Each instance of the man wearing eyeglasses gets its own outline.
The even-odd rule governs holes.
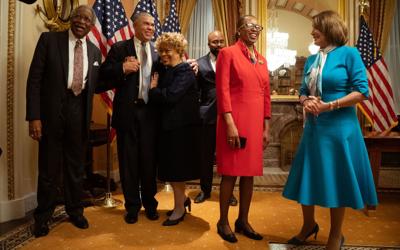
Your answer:
[[[39,160],[38,165],[39,171],[37,195],[37,201],[38,205],[34,213],[35,222],[33,234],[37,237],[46,236],[49,232],[48,223],[55,209],[61,178],[64,187],[63,191],[66,211],[73,225],[81,229],[89,228],[88,220],[83,216],[83,206],[81,201],[85,151],[86,149],[91,115],[93,95],[97,84],[99,68],[101,61],[101,54],[95,45],[85,39],[86,36],[95,22],[96,17],[92,8],[86,5],[82,5],[73,10],[71,14],[71,28],[64,32],[45,32],[41,34],[34,53],[27,81],[26,119],[29,123],[29,137],[39,142]]]
[[[215,150],[216,132],[216,123],[217,111],[216,100],[215,77],[215,67],[218,54],[220,50],[226,46],[224,36],[219,30],[208,33],[208,44],[210,51],[204,56],[198,59],[199,68],[198,79],[198,83],[200,91],[200,114],[202,119],[203,125],[202,150],[201,175],[200,181],[201,191],[195,198],[194,203],[201,203],[210,198],[211,196]],[[230,201],[230,205],[235,206],[237,205],[237,199],[232,195]]]

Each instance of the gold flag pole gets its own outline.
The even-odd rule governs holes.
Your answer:
[[[365,13],[364,13],[369,6],[369,0],[359,0],[360,14],[361,15],[365,15]]]
[[[105,193],[105,197],[101,198],[100,199],[95,201],[95,204],[102,207],[107,208],[114,208],[119,206],[122,205],[122,201],[113,198],[112,195],[110,186],[110,182],[111,162],[111,142],[108,137],[107,147],[106,152],[107,150],[107,189]],[[110,116],[111,115],[107,114],[107,128],[109,132],[111,127],[110,122]]]

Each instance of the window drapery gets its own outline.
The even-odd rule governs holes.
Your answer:
[[[181,29],[181,33],[185,36],[187,36],[187,32],[190,22],[193,11],[196,5],[197,0],[176,0],[176,6],[180,23]]]
[[[242,0],[212,0],[212,3],[215,20],[216,25],[217,29],[221,31],[224,35],[227,42],[227,45],[231,45],[235,43],[236,25],[239,18],[241,14],[242,6]]]
[[[370,6],[368,9],[367,17],[368,17],[367,23],[373,35],[374,40],[379,48],[380,48],[381,52],[385,52],[386,45],[388,40],[389,32],[391,28],[396,1],[390,0],[369,0]]]
[[[211,0],[202,0],[197,2],[193,12],[192,17],[189,25],[187,33],[188,47],[187,51],[190,58],[199,58],[209,52],[208,41],[208,33],[214,30],[215,25],[213,11]]]
[[[391,29],[388,33],[390,34],[388,40],[385,53],[384,55],[386,63],[388,67],[389,73],[391,77],[394,96],[394,101],[396,114],[399,115],[400,113],[400,76],[399,72],[400,66],[400,33],[399,35],[400,27],[400,4],[398,1],[395,7],[393,8],[395,11],[392,21]]]

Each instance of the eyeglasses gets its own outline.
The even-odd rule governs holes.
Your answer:
[[[92,21],[90,17],[78,14],[73,16],[72,15],[71,19],[76,20],[81,20],[85,22],[86,23],[91,23]]]
[[[264,28],[260,25],[251,23],[246,23],[242,25],[242,27],[241,25],[239,29],[244,28],[247,30],[254,30],[258,32],[262,31],[263,29]]]

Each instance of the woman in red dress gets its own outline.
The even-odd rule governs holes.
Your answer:
[[[230,228],[228,219],[229,199],[232,194],[237,177],[240,176],[239,189],[240,189],[239,214],[235,224],[235,231],[255,240],[261,240],[262,236],[253,230],[248,221],[248,215],[253,189],[253,177],[263,175],[263,151],[269,143],[269,121],[271,114],[269,83],[269,77],[266,59],[256,51],[254,44],[263,28],[257,22],[256,17],[247,15],[240,18],[237,27],[238,40],[235,45],[222,49],[218,57],[216,67],[216,86],[218,111],[216,152],[218,172],[222,177],[220,188],[220,218],[217,224],[218,233],[224,240],[236,243],[237,239]]]

